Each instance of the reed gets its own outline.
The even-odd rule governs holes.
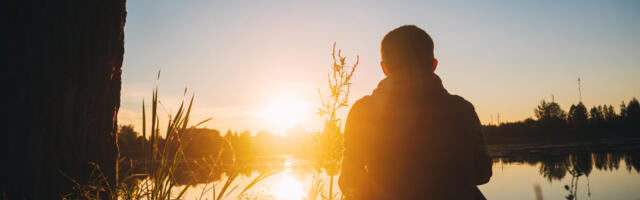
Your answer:
[[[182,100],[179,107],[174,114],[168,114],[168,119],[164,134],[164,143],[159,142],[162,140],[158,107],[161,103],[158,99],[158,85],[153,86],[150,115],[149,144],[143,143],[143,146],[149,145],[149,148],[145,148],[145,155],[140,166],[136,166],[134,161],[121,156],[118,142],[118,134],[116,134],[116,147],[118,148],[115,167],[116,173],[113,184],[102,171],[98,163],[88,163],[93,166],[88,183],[80,183],[63,172],[59,172],[74,184],[73,193],[65,194],[60,198],[65,199],[137,199],[158,200],[183,199],[189,189],[189,185],[178,185],[176,179],[176,173],[181,163],[185,161],[185,154],[183,150],[182,135],[190,128],[195,128],[213,118],[208,118],[193,125],[189,123],[195,95],[191,95],[189,101]],[[221,200],[229,198],[232,193],[241,187],[234,183],[239,174],[234,160],[229,167],[226,180],[207,184],[202,189],[200,199],[210,193],[213,200]],[[243,188],[236,197],[239,198],[251,188],[267,177],[277,172],[269,172],[260,175]],[[207,160],[203,158],[204,163],[212,170],[223,170],[222,163],[222,153],[216,158]],[[147,133],[147,113],[144,99],[142,105],[142,134],[146,139]],[[225,150],[235,155],[230,142],[226,141]],[[146,170],[144,174],[136,174],[133,170],[141,167]],[[126,172],[122,172],[124,163],[128,164]],[[215,188],[222,183],[220,189]],[[158,71],[158,80],[161,75]],[[187,90],[183,93],[186,97]]]

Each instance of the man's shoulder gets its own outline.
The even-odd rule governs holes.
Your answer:
[[[386,100],[378,97],[374,95],[366,95],[355,101],[351,106],[350,111],[349,110],[350,115],[358,115],[362,117],[366,117],[367,115],[375,113],[381,109],[385,107],[387,107],[386,102]]]
[[[367,95],[365,96],[364,96],[354,102],[351,108],[352,111],[355,110],[365,109],[366,107],[370,107],[373,100],[374,99],[370,96],[372,95]]]
[[[374,106],[372,105],[371,104],[372,98],[369,96],[365,96],[357,100],[352,104],[347,117],[347,126],[352,126],[356,125],[354,123],[358,124],[362,123],[362,120],[368,119],[372,116],[370,114],[376,112],[371,112]]]
[[[474,107],[472,103],[468,101],[464,98],[458,95],[452,94],[450,94],[451,102],[464,108],[470,109],[474,109]]]
[[[457,113],[464,116],[473,115],[471,114],[475,115],[475,108],[471,102],[460,96],[451,94],[452,95],[449,95],[448,103],[447,103],[451,109],[455,110],[455,113]]]

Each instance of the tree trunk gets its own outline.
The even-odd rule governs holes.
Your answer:
[[[116,148],[115,144],[116,118],[120,103],[121,73],[124,49],[125,0],[86,0],[52,1],[20,0],[1,2],[2,28],[1,35],[3,42],[1,85],[5,127],[0,141],[3,167],[0,182],[0,190],[7,199],[54,199],[72,191],[73,185],[71,181],[63,176],[63,172],[80,183],[86,183],[92,168],[88,162],[97,162],[108,177],[113,183]]]

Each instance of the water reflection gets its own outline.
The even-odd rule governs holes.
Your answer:
[[[550,182],[554,181],[561,180],[568,176],[589,176],[593,169],[608,171],[619,170],[621,162],[625,162],[626,170],[640,172],[640,154],[638,151],[622,152],[582,152],[558,153],[543,153],[532,155],[502,157],[494,158],[494,162],[500,162],[508,164],[520,164],[522,163],[533,166],[540,164],[539,170],[539,174],[544,177]],[[319,171],[334,171],[331,169],[327,170],[325,162],[316,160],[283,156],[278,158],[262,159],[262,162],[242,163],[237,165],[235,173],[239,173],[240,175],[250,177],[255,175],[268,173],[279,170],[289,174],[310,174]],[[184,163],[178,171],[178,183],[191,185],[195,184],[218,181],[222,179],[225,174],[233,173],[230,168],[223,167],[217,170],[213,170],[198,162]]]
[[[288,200],[295,200],[300,199],[304,197],[305,193],[302,182],[296,180],[291,174],[285,174],[283,177],[279,178],[277,182],[273,185],[271,189],[272,195],[275,199]]]
[[[516,167],[522,165],[537,169],[538,175],[548,183],[542,186],[547,188],[543,192],[551,190],[547,186],[552,186],[566,192],[562,195],[555,193],[553,199],[563,198],[568,199],[586,198],[591,196],[591,185],[589,176],[598,171],[612,171],[611,175],[629,172],[640,173],[640,148],[635,147],[611,151],[580,149],[550,149],[535,151],[523,151],[495,152],[494,162]],[[339,174],[333,171],[334,164],[322,160],[310,158],[286,156],[271,156],[269,157],[258,157],[246,160],[238,159],[234,168],[223,165],[212,167],[204,161],[186,161],[182,163],[177,171],[177,182],[182,185],[200,186],[215,183],[222,183],[230,176],[236,175],[249,180],[259,176],[269,177],[259,184],[263,193],[262,197],[268,196],[272,199],[301,199],[305,197],[314,183],[309,177],[321,173],[326,182],[331,175]],[[508,184],[527,184],[530,192],[533,192],[533,183],[521,179],[511,178]],[[610,191],[601,187],[596,190],[601,196]],[[561,184],[550,184],[556,181]],[[495,174],[502,173],[495,170]],[[526,172],[530,174],[536,172]]]
[[[637,150],[633,152],[580,152],[559,154],[541,154],[533,156],[529,156],[522,158],[496,158],[493,162],[514,163],[525,163],[532,166],[540,164],[539,173],[550,182],[563,179],[568,175],[579,177],[580,176],[589,176],[594,167],[598,170],[609,171],[619,170],[621,162],[626,162],[626,171],[633,171],[640,172],[640,155]]]
[[[501,162],[509,164],[517,164],[524,163],[531,166],[539,166],[539,174],[543,177],[550,183],[563,180],[566,178],[571,180],[568,184],[562,185],[567,194],[564,198],[569,200],[578,199],[578,183],[582,180],[587,182],[579,185],[586,185],[586,193],[587,197],[591,197],[591,192],[589,176],[594,169],[601,171],[615,171],[620,170],[621,163],[624,162],[625,170],[629,172],[633,172],[640,173],[640,151],[637,149],[611,152],[601,151],[597,152],[585,151],[561,152],[554,152],[536,153],[524,155],[503,157],[495,159],[496,162]]]
[[[292,173],[293,171],[293,158],[288,157],[283,165],[284,171],[283,176],[279,177],[276,182],[270,189],[272,195],[275,199],[284,200],[296,200],[301,199],[305,194],[304,188],[302,183],[295,178]]]

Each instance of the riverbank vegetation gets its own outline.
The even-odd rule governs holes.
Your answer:
[[[612,105],[595,105],[588,109],[581,101],[577,104],[571,105],[568,112],[564,111],[555,101],[548,102],[544,100],[534,109],[536,119],[529,118],[522,121],[502,123],[498,125],[484,125],[483,130],[488,144],[532,143],[544,143],[553,142],[558,143],[589,140],[604,140],[609,139],[632,138],[640,137],[640,104],[636,98],[632,98],[628,103],[622,102],[617,111]]]

